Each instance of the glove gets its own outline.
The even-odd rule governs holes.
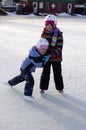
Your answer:
[[[49,55],[44,56],[43,59],[44,64],[46,64],[51,57],[50,53]]]

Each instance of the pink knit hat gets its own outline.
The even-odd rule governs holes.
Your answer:
[[[45,25],[46,27],[49,23],[54,29],[56,26],[54,21],[45,21]]]

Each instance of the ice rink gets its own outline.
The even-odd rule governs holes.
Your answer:
[[[61,95],[56,91],[53,79],[53,74],[51,70],[51,77],[49,87],[49,89],[42,97],[39,92],[40,91],[39,86],[40,76],[43,69],[36,69],[36,71],[33,75],[35,80],[34,92],[33,93],[34,99],[34,103],[24,101],[23,96],[24,86],[24,82],[16,86],[12,87],[7,86],[2,83],[7,81],[15,76],[20,73],[19,69],[22,62],[27,55],[30,48],[40,36],[44,25],[44,17],[36,16],[22,16],[11,15],[7,16],[0,16],[0,76],[0,130],[86,130],[86,16],[81,16],[57,17],[58,21],[57,25],[63,32],[64,38],[63,57],[62,66],[62,70],[64,82],[64,93]]]

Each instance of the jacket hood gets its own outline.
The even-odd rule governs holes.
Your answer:
[[[30,51],[29,50],[29,55],[33,57],[37,57],[42,55],[37,51],[37,50],[35,46],[34,45]]]

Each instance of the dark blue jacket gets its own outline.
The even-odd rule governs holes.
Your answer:
[[[44,56],[39,53],[35,46],[33,46],[29,52],[29,53],[28,57],[24,60],[20,68],[23,72],[23,69],[25,71],[26,70],[31,72],[35,72],[35,69],[43,66],[44,62],[43,64],[43,60]]]

